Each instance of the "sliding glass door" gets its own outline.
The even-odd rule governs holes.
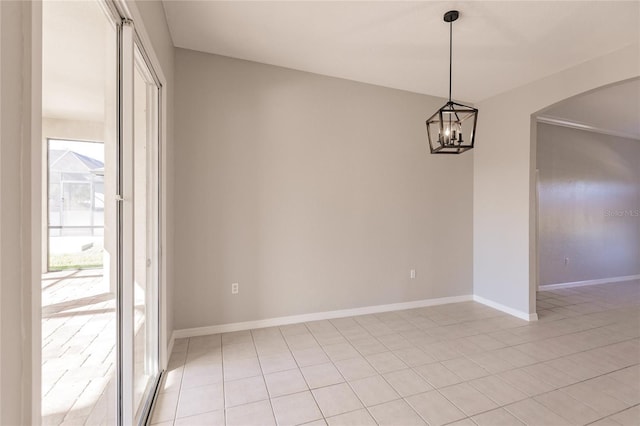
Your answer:
[[[151,393],[154,389],[158,373],[158,220],[158,108],[159,90],[152,73],[140,49],[136,45],[134,61],[134,140],[133,170],[134,200],[134,316],[133,321],[134,347],[134,410],[137,424],[141,420]]]
[[[134,24],[130,21],[123,21],[120,27],[121,53],[120,107],[121,121],[119,192],[120,196],[120,271],[121,282],[120,309],[121,409],[122,424],[144,424],[159,378],[159,160],[159,112],[160,86],[136,34]]]
[[[116,196],[118,105],[118,20],[100,1],[65,2],[47,1],[42,3],[42,132],[43,217],[41,312],[42,345],[41,384],[42,424],[53,425],[69,424],[114,425],[117,419],[118,323],[117,317],[118,279],[117,275],[118,249],[116,244],[118,232]]]
[[[159,354],[159,286],[160,274],[159,189],[160,84],[128,13],[119,3],[108,0],[88,0],[79,2],[51,1],[43,3],[43,84],[42,105],[44,199],[43,229],[47,238],[43,240],[42,333],[42,424],[140,425],[145,423],[160,375]]]

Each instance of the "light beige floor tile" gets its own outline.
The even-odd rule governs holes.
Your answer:
[[[505,347],[505,344],[490,336],[486,334],[481,334],[468,337],[467,340],[473,343],[482,349],[482,350],[487,351],[498,349]]]
[[[329,417],[363,408],[362,404],[352,390],[346,383],[343,383],[312,390],[312,393],[319,407],[325,417]]]
[[[492,374],[496,374],[502,372],[515,368],[514,366],[503,360],[493,355],[492,351],[487,351],[489,352],[484,352],[475,354],[467,355],[468,358],[473,361]]]
[[[335,362],[335,365],[342,375],[347,381],[355,380],[367,377],[373,376],[378,374],[374,368],[362,357],[355,358],[352,358]]]
[[[367,408],[368,407],[400,398],[400,397],[390,385],[380,376],[374,376],[350,382],[350,384],[354,391]]]
[[[610,417],[607,417],[590,424],[589,426],[621,426],[621,424],[617,422]]]
[[[252,377],[225,382],[224,387],[225,403],[227,408],[236,406],[267,399],[269,398],[265,385],[263,376],[255,376],[257,377]]]
[[[261,375],[262,371],[257,357],[249,358],[225,361],[223,368],[225,381],[229,381],[234,380]]]
[[[640,422],[640,406],[636,405],[636,406],[630,408],[619,413],[612,415],[611,419],[619,423],[624,426],[637,426]]]
[[[472,416],[476,414],[498,408],[497,404],[467,383],[462,383],[455,385],[440,389],[440,393],[468,416]]]
[[[155,405],[154,410],[152,417],[151,424],[159,423],[171,420],[172,422],[175,417],[179,396],[179,392],[175,392],[170,392],[164,393],[159,395]]]
[[[302,367],[301,371],[308,385],[312,389],[327,386],[344,382],[344,378],[343,377],[333,363],[324,363],[326,364],[313,365],[315,366]]]
[[[253,341],[252,335],[250,330],[243,330],[239,331],[231,332],[220,334],[221,338],[222,344],[227,345],[239,344],[244,343],[252,343]]]
[[[583,382],[566,387],[561,390],[576,399],[586,404],[592,408],[602,416],[607,416],[620,411],[626,408],[628,405],[612,396],[606,394],[588,382]]]
[[[205,369],[198,369],[194,370],[185,367],[185,370],[181,380],[181,388],[184,389],[219,383],[223,381],[222,366],[213,367],[215,366],[210,366]],[[255,374],[258,374],[257,370]]]
[[[365,356],[388,351],[389,349],[376,339],[370,336],[369,337],[352,340],[351,339],[351,343],[361,355]]]
[[[318,419],[320,420],[317,420],[302,424],[301,426],[327,426],[327,422],[323,419]]]
[[[376,426],[377,424],[365,408],[358,410],[331,417],[329,417],[326,419],[329,426]]]
[[[511,370],[498,374],[498,377],[512,386],[520,390],[529,396],[535,396],[555,389],[555,387],[526,373],[524,370],[520,369]]]
[[[567,425],[567,420],[559,416],[544,406],[533,399],[530,398],[504,407],[509,413],[513,415],[528,426]]]
[[[329,358],[334,362],[345,359],[361,357],[356,349],[352,345],[348,343],[336,343],[323,346],[323,348]]]
[[[289,370],[297,367],[296,361],[291,353],[287,351],[287,352],[272,354],[271,355],[259,356],[259,360],[263,374],[267,374],[275,372]]]
[[[223,358],[225,362],[233,360],[240,360],[240,359],[257,357],[257,353],[254,345],[252,341],[245,343],[227,344],[223,344],[222,350],[223,354]]]
[[[578,400],[574,399],[570,395],[559,390],[540,395],[534,398],[535,400],[573,424],[588,424],[602,417],[601,415],[591,408]]]
[[[197,388],[183,389],[180,393],[176,414],[176,418],[186,417],[224,408],[223,386],[221,382],[217,384],[202,386]]]
[[[175,369],[166,371],[164,375],[162,383],[160,387],[160,393],[169,392],[179,391],[181,386],[184,367],[180,367]]]
[[[225,415],[224,410],[217,410],[197,415],[180,418],[175,420],[174,426],[225,426]]]
[[[457,358],[449,360],[443,361],[440,363],[443,365],[465,381],[475,379],[489,375],[489,372],[484,369],[474,362],[468,359],[463,357],[464,358]]]
[[[266,327],[264,328],[250,330],[251,334],[253,338],[254,342],[261,341],[283,340],[283,335],[279,327]]]
[[[433,363],[415,367],[414,370],[426,380],[429,384],[435,388],[439,388],[459,383],[463,381],[459,376],[452,372],[440,363]]]
[[[399,349],[412,347],[412,345],[409,341],[399,334],[395,333],[390,333],[388,334],[379,336],[378,340],[390,350],[395,350]]]
[[[573,377],[551,366],[542,364],[536,364],[534,365],[525,367],[521,369],[530,375],[551,385],[555,388],[561,388],[578,382]]]
[[[469,384],[500,406],[503,406],[521,400],[526,399],[527,395],[505,382],[496,376],[490,376],[470,381]]]
[[[505,347],[507,348],[498,349],[492,352],[497,356],[504,361],[508,361],[508,362],[516,367],[522,367],[534,364],[538,362],[534,357],[528,355],[523,352],[518,350],[513,347]]]
[[[271,379],[271,393],[295,392],[272,401],[282,423],[326,424],[310,392],[296,392],[309,384],[326,402],[335,397],[335,410],[353,410],[327,417],[329,424],[370,424],[372,415],[381,424],[425,424],[407,401],[411,401],[437,424],[447,421],[446,414],[454,413],[451,425],[471,426],[470,413],[478,425],[554,424],[585,423],[595,420],[592,426],[638,425],[640,394],[640,335],[638,307],[640,295],[635,287],[617,284],[607,286],[606,291],[596,286],[539,293],[539,300],[565,315],[540,313],[541,321],[529,324],[475,303],[466,303],[241,332],[184,339],[176,342],[153,418],[154,423],[172,423],[177,411],[180,419],[176,424],[220,423],[221,411],[205,401],[217,392],[202,392],[208,387],[225,385],[230,396],[240,393],[249,395],[261,386],[251,386],[247,392],[237,392],[235,381],[246,378],[247,382]],[[263,383],[261,401],[227,408],[227,422],[233,424],[233,415],[240,419],[236,424],[274,424],[275,418]],[[88,376],[73,372],[66,376],[67,363],[55,361],[43,376],[52,396],[65,381],[81,387]],[[85,420],[83,409],[68,416],[50,417],[44,424],[66,425]],[[68,352],[77,356],[68,364],[81,363],[81,341],[76,341]],[[352,393],[349,397],[336,398],[335,384]],[[56,356],[53,349],[42,357],[47,363]],[[370,407],[365,411],[352,385]],[[59,397],[59,404],[71,407],[73,401]],[[83,361],[101,369],[95,358]],[[53,329],[43,321],[43,335]],[[408,399],[377,403],[391,397]],[[61,371],[57,376],[50,373],[54,366]],[[358,402],[347,408],[349,400]],[[341,371],[350,383],[344,383]],[[445,408],[425,409],[440,405]],[[59,354],[68,349],[60,347]]]
[[[226,426],[270,426],[276,424],[269,399],[226,409]]]
[[[606,376],[601,376],[588,381],[588,383],[606,394],[611,396],[629,405],[634,405],[640,403],[640,393],[634,389]]]
[[[185,362],[189,368],[197,366],[202,366],[204,367],[212,365],[221,365],[222,361],[222,353],[220,348],[212,348],[208,349],[204,349],[196,351],[187,351],[186,356]]]
[[[406,364],[410,367],[414,367],[426,364],[435,362],[436,360],[431,356],[427,354],[419,348],[415,347],[409,347],[398,349],[393,351],[394,354]]]
[[[188,352],[194,352],[202,350],[206,350],[214,348],[220,348],[222,343],[220,335],[207,335],[203,336],[198,336],[189,338],[188,347]]]
[[[368,356],[364,358],[381,374],[389,372],[407,368],[407,365],[403,362],[395,355],[391,352],[384,352]]]
[[[314,337],[321,346],[332,345],[343,343],[349,343],[338,331],[333,330],[331,331],[313,333]]]
[[[307,385],[299,369],[294,369],[268,374],[264,376],[269,394],[271,398],[289,394],[301,392],[308,389]]]
[[[311,422],[322,418],[322,415],[311,393],[308,391],[276,398],[271,401],[277,424],[280,426],[291,425],[296,425]]]
[[[369,408],[369,411],[379,426],[396,426],[401,425],[405,426],[422,425],[427,425],[418,414],[403,400],[396,400]]]
[[[400,396],[405,397],[412,395],[429,391],[434,388],[425,381],[424,379],[411,369],[405,369],[384,374],[383,376],[386,380],[396,391]]]
[[[330,361],[326,354],[321,347],[317,346],[318,347],[313,347],[296,350],[293,350],[293,355],[298,365],[301,367],[320,364],[326,363]]]
[[[308,329],[304,323],[298,323],[296,324],[292,324],[279,327],[281,332],[285,338],[295,335],[304,334],[308,334],[310,333]]]
[[[298,334],[288,335],[284,337],[289,347],[293,351],[297,351],[314,348],[319,348],[319,344],[313,335],[307,331]]]
[[[454,344],[447,341],[443,341],[430,344],[422,348],[426,353],[438,361],[442,361],[461,357],[462,355],[456,348]]]
[[[446,426],[477,426],[470,418],[466,418],[466,419],[459,420],[452,423],[450,423]]]
[[[495,410],[492,410],[472,417],[473,421],[479,426],[514,426],[525,425],[511,414],[504,409],[500,408]]]
[[[464,413],[457,408],[437,391],[428,392],[416,395],[406,398],[406,400],[417,413],[431,426],[442,425],[456,421],[467,417]]]

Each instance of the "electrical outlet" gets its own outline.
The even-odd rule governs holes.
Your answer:
[[[411,269],[410,272],[410,277],[411,279],[415,279],[416,277],[416,271],[415,269]]]
[[[564,260],[564,264],[566,267],[569,263],[569,258],[567,257],[566,256]]]
[[[234,294],[238,294],[239,290],[239,284],[237,283],[232,283],[231,288],[231,293]]]

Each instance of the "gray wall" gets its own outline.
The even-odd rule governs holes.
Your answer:
[[[619,277],[640,274],[640,141],[540,123],[537,126],[537,157],[539,173],[539,245],[540,285]]]
[[[176,255],[175,324],[178,329],[456,295],[472,294],[472,230],[473,152],[458,156],[431,156],[427,149],[424,120],[445,102],[441,99],[197,52],[176,49]],[[240,283],[240,294],[232,296],[230,289],[232,282]],[[409,269],[417,270],[417,279],[409,280]]]
[[[474,154],[474,200],[473,229],[474,295],[500,305],[525,318],[535,318],[537,272],[535,183],[536,157],[535,118],[536,114],[563,100],[605,85],[640,76],[640,50],[636,44],[621,49],[479,102],[478,144]]]

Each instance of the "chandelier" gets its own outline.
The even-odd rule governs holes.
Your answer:
[[[450,26],[450,40],[449,83],[449,101],[426,121],[427,132],[431,154],[459,154],[473,148],[478,110],[472,107],[453,102],[451,98],[452,78],[452,23],[459,18],[459,12],[455,10],[451,10],[444,14],[444,22],[448,22]]]

